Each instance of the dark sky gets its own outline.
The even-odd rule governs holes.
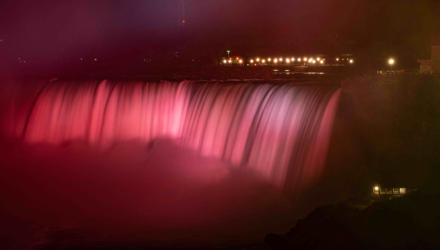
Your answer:
[[[187,23],[183,26],[178,22],[182,15],[182,0],[76,0],[72,1],[54,0],[25,1],[21,0],[2,0],[0,4],[0,53],[9,58],[24,57],[47,63],[62,60],[92,56],[127,58],[139,56],[170,55],[177,51],[185,55],[197,56],[218,55],[228,48],[239,54],[249,55],[267,53],[335,53],[344,52],[367,53],[408,53],[418,57],[426,55],[427,48],[440,26],[440,1],[430,0],[185,0]]]

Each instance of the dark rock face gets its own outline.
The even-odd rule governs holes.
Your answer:
[[[358,237],[355,233],[353,221],[355,221],[359,215],[356,210],[343,206],[329,206],[327,207],[322,207],[315,210],[305,219],[298,221],[297,225],[289,231],[286,235],[282,236],[268,235],[265,240],[266,244],[270,246],[273,249],[357,249],[360,245]]]
[[[414,195],[394,200],[389,200],[376,203],[363,210],[352,208],[345,205],[339,205],[323,207],[317,209],[304,219],[299,221],[286,235],[277,235],[271,234],[266,236],[265,242],[269,249],[373,249],[440,249],[440,241],[438,237],[440,231],[440,196],[433,196]]]

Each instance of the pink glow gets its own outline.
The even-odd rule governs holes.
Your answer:
[[[167,82],[156,83],[126,82],[120,83],[103,81],[99,83],[50,83],[37,98],[35,105],[28,109],[26,124],[15,124],[16,128],[24,127],[20,134],[26,142],[56,144],[76,140],[85,141],[92,146],[106,147],[118,142],[135,140],[146,143],[164,137],[174,139],[184,146],[198,151],[201,155],[224,160],[237,167],[247,167],[280,187],[298,187],[312,184],[322,173],[328,149],[335,114],[341,90],[307,86],[260,84],[200,84],[184,82],[179,84]]]

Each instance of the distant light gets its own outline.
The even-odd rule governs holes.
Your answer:
[[[276,57],[273,61],[273,63],[277,64],[278,63],[278,59]]]
[[[324,64],[324,60],[320,60],[322,61],[319,61],[320,64]]]
[[[388,65],[390,66],[394,66],[396,62],[394,58],[389,58],[388,61]]]
[[[254,60],[252,59],[250,59],[250,63],[253,64],[254,62]]]
[[[92,59],[96,62],[98,61],[98,58],[96,58]]]
[[[288,58],[286,58],[286,63],[289,64],[290,64],[290,59]]]
[[[402,194],[406,194],[407,193],[407,189],[405,188],[399,188],[399,193]]]
[[[300,58],[298,58],[297,61],[300,62],[303,60]]]
[[[270,58],[267,58],[267,61],[270,62],[272,61],[272,58],[268,57]]]
[[[349,59],[349,63],[352,64],[354,64],[354,59]]]
[[[339,62],[340,60],[340,58],[336,58],[336,61]]]
[[[239,64],[243,64],[243,59],[239,59]]]
[[[305,57],[303,59],[304,62],[308,61],[308,59],[309,58]]]
[[[263,58],[261,62],[263,63],[261,64],[263,64],[267,63],[266,62],[265,58],[264,60]]]
[[[283,62],[283,58],[281,57],[277,59],[281,62]]]
[[[225,59],[223,60],[223,64],[227,64],[228,61]]]
[[[291,57],[290,61],[291,60],[293,62],[295,62],[295,57]]]
[[[232,59],[229,59],[228,62],[230,64],[232,64],[233,60],[232,62]]]
[[[375,192],[379,192],[380,191],[380,187],[377,185],[376,184],[373,188],[374,193]]]
[[[256,62],[260,62],[260,58],[258,56],[256,59]]]
[[[318,57],[317,56],[316,61],[321,61],[321,59],[322,58]]]

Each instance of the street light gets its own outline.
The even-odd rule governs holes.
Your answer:
[[[374,187],[373,185],[373,194],[378,195],[382,194],[381,193],[381,189],[379,185],[375,185]]]
[[[396,60],[395,59],[391,57],[392,58],[389,58],[387,62],[390,67],[394,66],[396,62]]]

